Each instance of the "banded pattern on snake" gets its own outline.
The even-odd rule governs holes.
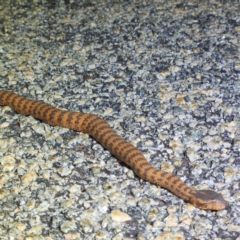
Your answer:
[[[196,207],[201,209],[218,210],[224,209],[229,204],[222,196],[222,195],[211,190],[195,190],[189,187],[176,176],[170,173],[165,172],[155,168],[147,161],[142,153],[138,149],[115,133],[115,132],[106,121],[96,115],[78,112],[64,111],[50,105],[41,101],[32,100],[8,91],[0,90],[0,106],[8,106],[18,113],[25,115],[30,115],[37,119],[39,119],[51,125],[65,127],[86,133],[90,135],[112,153],[116,158],[130,166],[135,173],[142,179],[167,189],[175,195],[192,204]]]

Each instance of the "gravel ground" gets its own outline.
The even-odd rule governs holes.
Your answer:
[[[240,173],[239,169],[240,129],[239,113],[240,101],[240,1],[179,1],[156,1],[66,0],[62,1],[28,0],[2,1],[0,5],[0,89],[10,91],[66,109],[94,113],[104,118],[120,135],[143,151],[148,160],[156,167],[175,174],[195,189],[212,189],[223,194],[229,204],[226,209],[218,212],[199,210],[181,200],[166,190],[143,181],[133,174],[131,169],[119,161],[88,135],[59,127],[53,127],[35,119],[17,114],[8,107],[0,107],[0,239],[48,239],[115,239],[159,240],[164,239],[240,239]]]

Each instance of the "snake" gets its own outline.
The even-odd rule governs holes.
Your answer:
[[[142,152],[129,142],[125,140],[115,132],[105,120],[97,115],[86,113],[72,111],[62,110],[42,101],[33,100],[9,91],[0,90],[0,106],[7,106],[13,109],[17,113],[28,116],[32,116],[50,125],[63,127],[85,133],[91,136],[119,160],[123,162],[129,166],[139,178],[166,189],[186,202],[191,204],[195,207],[200,209],[217,211],[227,208],[228,203],[221,194],[211,190],[196,190],[186,185],[180,178],[173,174],[156,168],[151,165],[144,156]]]

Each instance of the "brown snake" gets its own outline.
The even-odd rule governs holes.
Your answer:
[[[15,111],[24,115],[30,115],[37,119],[39,119],[51,125],[66,127],[71,129],[89,134],[107,149],[118,159],[130,166],[139,177],[154,184],[158,185],[168,190],[185,201],[191,203],[196,207],[201,209],[218,210],[224,209],[229,203],[223,199],[222,195],[211,190],[194,190],[189,187],[176,176],[170,173],[162,171],[153,167],[145,158],[143,154],[134,146],[116,134],[106,121],[96,115],[78,112],[64,111],[43,102],[32,100],[8,91],[0,90],[0,106],[9,106]]]

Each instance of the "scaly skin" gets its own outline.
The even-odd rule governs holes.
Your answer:
[[[0,90],[0,106],[8,106],[18,113],[25,115],[30,115],[51,125],[64,127],[89,134],[113,154],[118,159],[129,165],[138,176],[143,179],[167,189],[177,196],[188,202],[201,209],[218,210],[224,209],[229,203],[223,199],[222,195],[210,190],[194,190],[186,185],[176,176],[170,173],[165,172],[155,168],[148,162],[140,151],[130,143],[126,141],[115,133],[108,123],[101,118],[95,115],[86,113],[66,111],[60,110],[50,105],[40,101],[31,100],[11,92]]]

